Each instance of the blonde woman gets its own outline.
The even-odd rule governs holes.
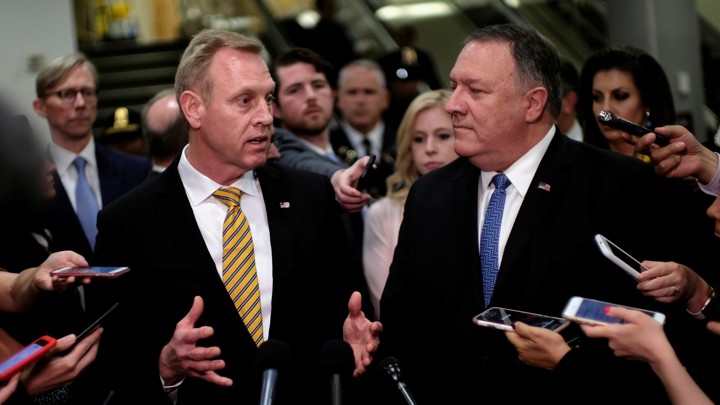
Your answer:
[[[449,90],[442,89],[423,93],[417,96],[408,107],[401,121],[397,134],[397,150],[396,170],[386,181],[388,191],[386,196],[380,199],[370,206],[365,219],[363,246],[363,260],[364,272],[377,319],[380,315],[379,301],[387,278],[403,215],[403,207],[410,187],[421,176],[458,158],[454,150],[451,116],[444,110],[451,94]]]

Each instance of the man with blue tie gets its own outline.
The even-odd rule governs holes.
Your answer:
[[[453,93],[445,109],[451,114],[458,160],[419,178],[408,195],[396,250],[381,300],[381,318],[384,328],[380,357],[393,356],[402,362],[404,379],[419,403],[465,403],[469,397],[480,403],[534,403],[543,398],[557,404],[670,403],[649,366],[615,358],[604,342],[585,340],[565,353],[557,363],[544,368],[527,366],[502,331],[473,325],[472,318],[487,308],[496,306],[559,317],[569,298],[575,295],[665,312],[676,343],[686,351],[704,333],[702,326],[686,326],[690,318],[684,308],[663,304],[637,290],[637,284],[601,255],[592,237],[599,232],[608,235],[641,258],[666,257],[691,259],[698,252],[678,248],[678,244],[660,240],[664,235],[695,238],[684,230],[692,215],[674,215],[684,204],[651,169],[640,160],[603,151],[569,139],[558,130],[555,121],[561,107],[560,60],[555,47],[533,30],[511,23],[480,28],[468,36],[449,76]],[[566,338],[583,337],[575,326],[562,331]],[[711,348],[704,346],[703,351],[707,357]],[[537,343],[536,351],[548,349]]]
[[[48,120],[51,138],[49,154],[56,167],[55,181],[56,195],[49,203],[49,229],[56,250],[73,250],[83,255],[86,259],[91,260],[95,241],[97,211],[146,179],[152,166],[148,160],[104,147],[95,143],[92,128],[97,116],[98,74],[94,65],[84,55],[76,54],[57,58],[41,71],[36,78],[36,98],[33,102],[33,106],[38,115]]]

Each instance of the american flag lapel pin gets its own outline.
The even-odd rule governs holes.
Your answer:
[[[544,182],[540,181],[538,184],[538,189],[541,189],[547,192],[550,192],[551,190],[551,186],[548,184]]]
[[[290,207],[290,203],[288,202],[280,202],[280,204],[279,204],[281,209],[291,208]]]

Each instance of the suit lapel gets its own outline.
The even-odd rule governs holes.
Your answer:
[[[274,309],[283,308],[282,304],[275,302],[283,297],[293,296],[288,292],[293,287],[290,283],[291,279],[289,275],[292,269],[293,261],[296,256],[294,240],[295,231],[292,220],[295,207],[294,195],[296,191],[276,164],[269,163],[256,170],[261,187],[266,208],[272,249],[273,277],[273,293],[272,304]]]
[[[219,277],[213,260],[207,248],[197,223],[178,172],[177,160],[160,175],[159,174],[154,191],[156,198],[154,208],[155,213],[161,224],[162,229],[166,230],[166,237],[175,249],[175,254],[181,257],[189,274],[198,274],[197,281],[206,285],[203,289],[211,291],[220,288],[227,294]]]
[[[519,211],[505,248],[501,265],[496,282],[496,289],[501,285],[504,277],[512,268],[520,253],[548,211],[553,205],[555,200],[562,194],[569,177],[572,161],[571,155],[568,149],[568,142],[563,135],[557,130],[541,162],[531,183],[526,196]],[[541,183],[551,186],[549,190],[545,187],[541,187]]]

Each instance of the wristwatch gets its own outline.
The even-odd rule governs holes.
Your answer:
[[[692,312],[686,309],[686,310],[690,315],[699,320],[704,320],[707,318],[704,312],[708,306],[715,297],[715,291],[713,287],[709,285],[708,292],[708,297],[698,312]]]

